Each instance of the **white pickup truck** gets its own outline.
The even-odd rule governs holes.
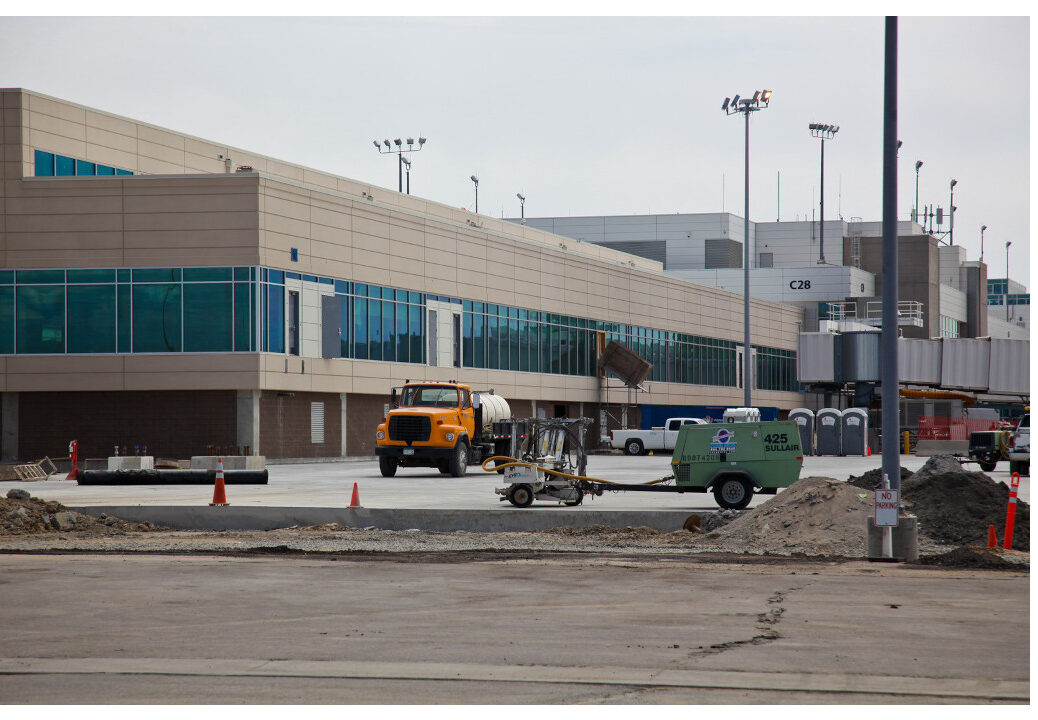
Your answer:
[[[706,424],[705,420],[698,418],[669,418],[664,427],[657,427],[647,430],[610,430],[609,441],[612,448],[621,449],[628,455],[640,455],[652,450],[662,450],[673,451],[680,427],[689,424]]]

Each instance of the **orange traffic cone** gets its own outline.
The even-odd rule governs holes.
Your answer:
[[[70,458],[72,467],[66,478],[68,480],[78,480],[79,473],[78,464],[78,440],[73,440],[70,444]]]
[[[355,481],[349,507],[352,508],[357,508],[362,507],[359,498],[359,493],[358,484]]]
[[[867,449],[867,456],[871,457],[872,453],[871,448],[871,446],[868,446]]]
[[[995,548],[998,544],[996,531],[994,525],[989,525],[988,531],[987,548]]]
[[[226,498],[225,489],[225,482],[222,458],[218,458],[218,464],[215,483],[213,500],[209,506],[225,506],[229,505]]]

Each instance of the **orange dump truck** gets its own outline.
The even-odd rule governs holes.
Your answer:
[[[507,401],[491,392],[473,392],[469,386],[455,382],[409,382],[402,387],[392,389],[391,409],[376,430],[376,450],[382,476],[393,477],[399,467],[434,467],[444,474],[460,477],[464,475],[469,464],[477,464],[496,454],[506,454],[511,437],[496,437],[493,432],[493,424],[509,419],[510,411]]]

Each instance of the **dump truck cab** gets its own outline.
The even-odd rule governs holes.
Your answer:
[[[775,494],[779,488],[786,488],[798,479],[803,462],[799,431],[794,421],[768,421],[764,422],[736,422],[706,425],[687,425],[680,428],[672,462],[676,485],[694,492],[711,490],[721,508],[742,509],[748,505],[755,491],[765,494]]]

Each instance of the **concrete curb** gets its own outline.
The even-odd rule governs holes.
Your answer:
[[[199,506],[91,506],[67,507],[72,511],[96,517],[105,514],[130,522],[147,522],[178,530],[263,530],[334,523],[355,527],[397,530],[417,529],[430,531],[515,532],[548,529],[567,526],[578,529],[593,525],[612,527],[645,526],[664,532],[680,530],[691,513],[687,510],[665,511],[610,511],[555,508],[502,509],[498,510],[404,509],[233,506],[219,507]],[[704,522],[711,513],[700,513]]]

